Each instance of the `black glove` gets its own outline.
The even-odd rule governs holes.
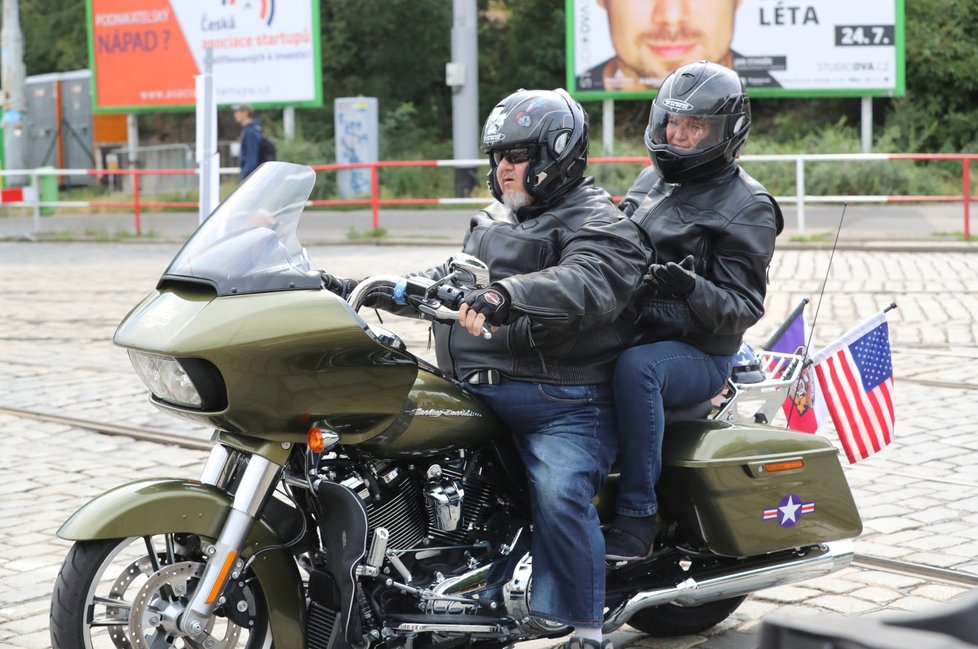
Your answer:
[[[665,264],[654,264],[650,266],[648,275],[645,277],[650,281],[660,290],[682,298],[687,297],[695,288],[694,256],[688,255],[678,264],[674,262],[669,262]]]
[[[470,293],[463,299],[463,303],[467,304],[471,310],[484,315],[486,319],[486,323],[492,326],[499,326],[505,323],[509,316],[511,300],[507,293],[502,289],[490,287],[476,290]]]
[[[394,300],[392,289],[385,287],[372,290],[364,296],[361,303],[363,307],[392,311],[398,307]]]
[[[334,293],[344,299],[347,299],[352,291],[358,285],[358,280],[341,278],[333,276],[325,271],[320,271],[321,278],[325,289]]]

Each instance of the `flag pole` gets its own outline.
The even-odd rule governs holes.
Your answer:
[[[829,259],[828,264],[821,289],[819,293],[813,317],[808,339],[805,346],[806,352],[806,365],[811,363],[807,356],[807,352],[810,348],[817,320],[828,279],[844,221],[847,206],[849,202],[844,202],[843,207]]]

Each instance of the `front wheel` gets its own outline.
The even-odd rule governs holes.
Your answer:
[[[714,626],[725,619],[736,610],[747,596],[739,596],[695,606],[684,606],[669,604],[647,608],[637,612],[627,620],[627,624],[644,633],[654,637],[671,637],[698,633]]]
[[[194,649],[230,649],[234,647],[249,649],[269,649],[271,637],[265,600],[257,580],[246,573],[225,588],[226,599],[201,633],[192,638],[183,634],[176,624],[197,585],[205,563],[202,538],[193,534],[170,533],[165,535],[76,542],[69,551],[56,581],[52,597],[50,630],[53,649],[159,649],[172,647]]]

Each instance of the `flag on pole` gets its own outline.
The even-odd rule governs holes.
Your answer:
[[[800,432],[815,433],[822,422],[827,419],[828,413],[814,374],[814,368],[809,364],[805,364],[798,379],[790,388],[787,397],[781,406],[789,428]],[[806,345],[807,329],[804,313],[809,300],[805,297],[771,337],[766,347],[767,351],[795,354],[801,349],[803,354]]]
[[[798,348],[805,346],[806,334],[804,311],[809,301],[808,298],[803,298],[784,322],[772,335],[763,348],[770,351],[794,354]]]
[[[830,415],[850,463],[854,463],[879,451],[891,442],[894,424],[893,378],[892,359],[885,313],[880,311],[813,356],[815,372]]]

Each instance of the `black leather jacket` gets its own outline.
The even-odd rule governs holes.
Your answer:
[[[774,251],[775,239],[784,227],[780,207],[764,187],[732,162],[727,168],[708,180],[675,185],[664,182],[651,166],[642,171],[619,206],[646,232],[656,249],[658,263],[678,262],[691,253],[695,258],[696,281],[692,293],[683,300],[661,293],[652,286],[645,286],[635,298],[637,344],[666,340],[681,340],[713,355],[733,354],[738,350],[745,331],[760,319],[764,311],[768,267]]]
[[[513,317],[488,340],[470,335],[458,323],[433,325],[439,368],[463,381],[474,371],[493,368],[510,379],[568,385],[598,383],[610,380],[616,358],[631,342],[632,317],[624,314],[631,296],[639,285],[650,259],[637,227],[616,209],[608,194],[588,178],[544,207],[530,205],[514,213],[497,201],[472,217],[462,250],[484,261],[490,269],[491,282],[511,296]],[[438,280],[448,272],[442,265],[421,274]]]

